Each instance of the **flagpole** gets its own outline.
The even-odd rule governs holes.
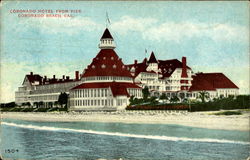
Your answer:
[[[108,12],[106,10],[106,28],[108,28],[108,24],[111,24],[108,16]]]

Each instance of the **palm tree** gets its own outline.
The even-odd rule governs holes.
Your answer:
[[[203,103],[207,100],[205,99],[209,99],[209,93],[205,91],[201,91],[200,93],[199,91],[199,95],[198,98],[201,99],[202,103]]]

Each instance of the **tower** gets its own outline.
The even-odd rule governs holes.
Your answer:
[[[150,66],[147,67],[147,71],[153,71],[157,73],[158,73],[158,62],[154,54],[154,52],[152,52],[150,57],[148,61],[148,65]]]
[[[115,51],[115,45],[112,36],[107,28],[106,28],[100,40],[101,41],[99,45],[100,50],[96,56],[84,71],[82,75],[82,79],[83,83],[75,87],[70,90],[71,100],[70,104],[72,110],[115,110],[124,109],[129,103],[129,97],[132,96],[138,97],[142,97],[141,87],[137,86],[134,82],[131,73],[129,72],[129,68],[125,66],[121,59]]]
[[[99,48],[102,49],[113,49],[117,48],[115,46],[114,40],[108,29],[109,28],[106,28],[100,40]]]

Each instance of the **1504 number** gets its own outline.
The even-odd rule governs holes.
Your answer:
[[[5,153],[15,153],[20,151],[17,149],[5,149]]]

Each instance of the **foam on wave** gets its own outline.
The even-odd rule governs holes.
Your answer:
[[[38,130],[54,131],[65,132],[77,132],[84,133],[101,135],[116,136],[127,137],[138,138],[153,139],[158,140],[177,141],[186,141],[201,142],[220,143],[229,143],[246,144],[246,145],[250,144],[250,142],[237,141],[221,139],[200,138],[195,138],[177,137],[162,136],[152,135],[141,135],[124,133],[116,132],[112,132],[98,131],[79,129],[61,128],[45,126],[28,125],[5,122],[2,122],[1,125],[5,125],[10,126],[24,128]]]

